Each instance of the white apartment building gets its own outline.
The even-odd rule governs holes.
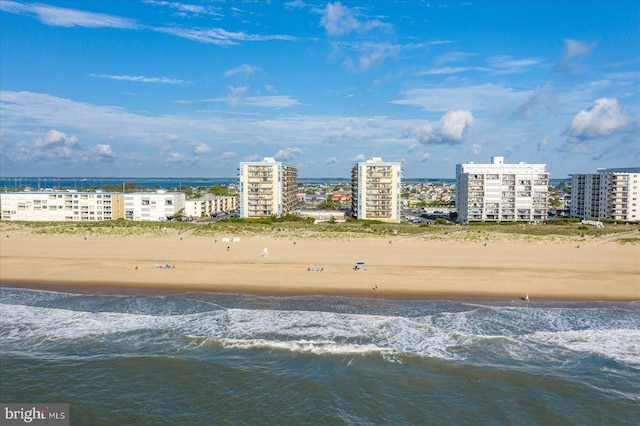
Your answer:
[[[598,218],[631,221],[640,220],[640,167],[632,167],[628,168],[619,168],[597,169],[596,173],[586,174],[571,174],[571,197],[570,216],[581,218]]]
[[[398,162],[385,162],[379,157],[374,157],[370,160],[359,162],[352,167],[352,216],[358,219],[377,220],[388,222],[400,222],[400,202],[402,171],[402,164]]]
[[[475,164],[471,162],[456,165],[456,204],[459,223],[466,223],[474,221],[511,221],[538,222],[547,220],[549,175],[546,171],[546,164],[529,164],[522,162],[515,164],[504,164],[504,157],[492,157],[491,164]]]
[[[266,157],[260,162],[240,162],[238,171],[239,179],[240,205],[240,217],[247,218],[255,218],[273,216],[280,216],[295,213],[297,205],[297,168],[285,164],[270,157]]]
[[[238,203],[238,198],[235,196],[219,196],[212,194],[206,194],[200,198],[185,200],[185,216],[196,218],[211,216],[217,213],[224,212],[229,212],[237,209]]]
[[[185,194],[181,192],[168,192],[160,190],[156,192],[130,193],[124,194],[124,218],[128,220],[139,221],[166,221],[168,217],[176,215],[185,208]]]
[[[120,193],[61,191],[45,191],[43,192],[16,192],[0,194],[0,219],[15,221],[96,221],[120,219],[124,217],[124,195]]]

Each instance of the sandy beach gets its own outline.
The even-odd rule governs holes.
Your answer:
[[[640,300],[640,245],[601,241],[578,244],[571,242],[491,241],[487,242],[429,241],[418,238],[313,239],[297,238],[247,237],[234,242],[224,242],[222,237],[212,238],[171,235],[116,237],[112,236],[40,235],[28,232],[2,235],[0,246],[0,283],[5,286],[17,285],[96,286],[270,294],[337,294],[388,297],[502,297],[516,299],[528,293],[531,298],[589,300]],[[364,262],[355,270],[356,262]],[[263,256],[266,247],[269,257]]]

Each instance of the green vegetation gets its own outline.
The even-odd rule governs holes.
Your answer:
[[[281,217],[272,216],[259,219],[233,218],[207,223],[171,221],[159,222],[136,222],[124,220],[93,222],[0,222],[0,232],[7,233],[25,231],[43,235],[112,236],[128,236],[155,235],[159,236],[184,235],[197,237],[248,236],[266,235],[272,238],[349,239],[356,238],[384,237],[388,239],[414,237],[426,240],[437,240],[480,241],[512,239],[527,241],[616,241],[622,244],[640,244],[640,236],[638,225],[633,223],[609,223],[602,229],[583,225],[577,219],[556,219],[547,224],[535,225],[509,222],[497,223],[473,223],[462,226],[454,226],[444,219],[435,221],[434,225],[403,223],[387,223],[379,221],[349,219],[345,222],[337,223],[328,222],[315,224],[313,218],[301,218],[294,214]]]
[[[634,237],[632,238],[621,238],[617,240],[620,244],[640,244],[640,238],[638,237]]]
[[[209,187],[209,188],[208,192],[215,195],[222,196],[232,196],[237,195],[237,194],[230,191],[226,185],[216,185]],[[203,189],[204,191],[204,187],[202,187]],[[200,190],[200,188],[197,189]]]

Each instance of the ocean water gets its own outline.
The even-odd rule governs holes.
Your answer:
[[[636,303],[592,303],[533,301],[528,309],[518,301],[490,300],[407,300],[339,297],[274,297],[204,293],[156,293],[88,294],[7,288],[0,289],[0,399],[4,402],[69,402],[72,425],[338,424],[441,425],[637,425],[640,418],[640,306]]]

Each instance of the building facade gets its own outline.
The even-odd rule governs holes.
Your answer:
[[[297,169],[281,162],[276,162],[274,158],[266,157],[262,162],[240,162],[238,171],[240,199],[239,205],[240,217],[247,218],[256,218],[272,216],[279,216],[295,213],[298,202],[297,195]]]
[[[185,202],[185,216],[196,218],[211,216],[217,213],[226,212],[230,212],[238,208],[238,198],[235,196],[219,196],[212,194],[207,194],[200,198],[187,200]]]
[[[120,193],[61,191],[46,191],[42,192],[17,192],[0,194],[0,220],[25,221],[96,221],[120,219],[124,217],[124,195]]]
[[[631,221],[640,220],[640,212],[639,208],[640,202],[640,167],[633,167],[629,168],[620,168],[598,169],[596,173],[586,174],[571,174],[571,195],[570,216],[581,218],[598,218]]]
[[[375,157],[370,160],[359,162],[352,167],[352,195],[351,214],[355,219],[378,220],[389,222],[400,222],[400,203],[402,172],[402,164],[398,162],[385,162],[379,157]]]
[[[549,175],[544,164],[529,164],[522,162],[515,164],[504,164],[504,157],[492,157],[491,164],[476,164],[472,162],[456,165],[456,204],[459,223],[466,223],[476,221],[484,222],[489,221],[497,222],[510,221],[538,222],[547,220]]]
[[[180,192],[168,192],[161,190],[156,192],[130,193],[124,194],[124,217],[126,220],[141,221],[166,221],[170,217],[175,215],[184,209],[186,198],[184,193]]]

